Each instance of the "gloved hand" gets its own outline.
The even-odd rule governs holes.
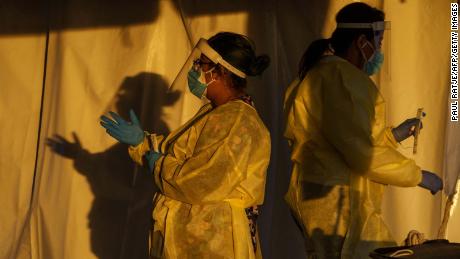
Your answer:
[[[139,144],[143,141],[144,137],[144,131],[141,129],[139,120],[132,109],[129,111],[131,122],[126,121],[116,113],[112,112],[109,112],[113,119],[113,120],[105,116],[101,116],[101,120],[100,124],[105,128],[107,133],[111,136],[117,140],[122,143],[129,144],[135,146]]]
[[[416,118],[412,118],[406,120],[397,127],[392,129],[392,131],[393,135],[397,142],[400,142],[404,140],[413,135],[414,135],[416,126],[419,124],[420,120]],[[420,124],[420,129],[424,128],[422,123],[420,123]]]
[[[430,190],[433,195],[437,193],[439,191],[443,189],[443,183],[441,178],[435,174],[431,172],[424,170],[422,170],[422,180],[420,184],[417,186]]]
[[[148,167],[150,172],[153,172],[155,166],[155,162],[164,154],[150,150],[152,151],[148,151],[145,155],[145,157],[148,163]]]

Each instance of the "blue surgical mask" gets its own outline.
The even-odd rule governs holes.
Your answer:
[[[383,65],[384,57],[380,50],[375,50],[371,57],[367,58],[362,49],[366,46],[362,46],[360,50],[361,50],[361,54],[363,57],[365,61],[363,66],[363,70],[366,74],[370,76],[376,73],[380,70],[382,63]],[[366,44],[369,44],[374,50],[374,48],[371,43],[366,42]]]
[[[201,72],[201,69],[192,67],[188,73],[188,86],[193,95],[201,99],[205,94],[208,85],[209,85],[215,81],[215,79],[213,79],[208,83],[205,82],[205,80],[204,76]],[[215,69],[213,68],[212,68],[204,73],[205,74],[210,73]]]
[[[383,65],[384,57],[380,50],[377,50],[371,59],[370,59],[366,62],[365,62],[363,70],[364,70],[364,72],[370,76],[376,73],[380,70],[382,63]]]

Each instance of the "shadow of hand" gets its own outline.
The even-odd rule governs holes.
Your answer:
[[[64,157],[72,159],[75,159],[80,151],[83,149],[81,145],[81,143],[76,133],[72,131],[72,136],[74,140],[74,142],[70,142],[65,139],[65,138],[61,136],[56,134],[51,138],[47,138],[46,143],[46,145],[50,147],[52,151]]]

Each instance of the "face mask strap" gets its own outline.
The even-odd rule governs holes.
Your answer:
[[[213,66],[212,68],[207,71],[203,72],[206,74],[209,73],[213,73],[211,72],[214,71],[216,67],[217,66]]]
[[[216,66],[213,67],[207,71],[205,73],[204,71],[204,76],[206,79],[206,74],[211,73],[211,81],[207,83],[206,82],[206,86],[208,86],[212,83],[216,81],[217,80],[212,77],[212,72],[215,70]]]
[[[363,45],[363,46],[360,47],[360,51],[365,61],[365,63],[372,59],[375,55],[376,51],[375,47],[366,39],[366,41]],[[373,53],[368,59],[366,56],[364,52],[364,47],[365,49],[366,45],[369,45],[373,51]]]

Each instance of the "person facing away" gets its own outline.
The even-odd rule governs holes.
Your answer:
[[[413,128],[421,122],[417,119],[409,119],[394,129],[385,123],[385,102],[380,92],[369,76],[377,71],[383,60],[383,55],[380,50],[386,23],[383,12],[364,3],[352,3],[341,9],[336,16],[337,26],[330,39],[321,39],[313,42],[306,51],[300,63],[298,78],[291,83],[285,94],[284,110],[286,117],[285,135],[290,145],[293,165],[290,185],[285,198],[295,219],[302,230],[309,258],[368,258],[369,253],[376,248],[395,244],[381,216],[381,207],[384,185],[390,185],[405,187],[420,186],[429,190],[434,194],[442,188],[442,182],[436,174],[420,169],[413,160],[407,158],[397,151],[397,144],[414,134]]]
[[[246,77],[259,75],[269,66],[269,59],[267,55],[256,56],[254,48],[246,36],[228,32],[221,32],[207,40],[201,39],[193,50],[186,64],[180,74],[185,74],[190,92],[198,98],[206,97],[210,102],[201,107],[195,116],[183,125],[166,136],[144,133],[135,114],[131,113],[131,122],[126,121],[115,113],[111,113],[113,120],[103,115],[100,123],[110,135],[121,142],[129,144],[129,154],[135,162],[142,165],[146,164],[154,175],[156,184],[161,191],[155,195],[153,214],[154,223],[151,239],[151,257],[156,258],[261,258],[255,220],[258,214],[257,206],[263,204],[266,173],[270,156],[270,135],[254,107],[251,97],[245,93]]]

